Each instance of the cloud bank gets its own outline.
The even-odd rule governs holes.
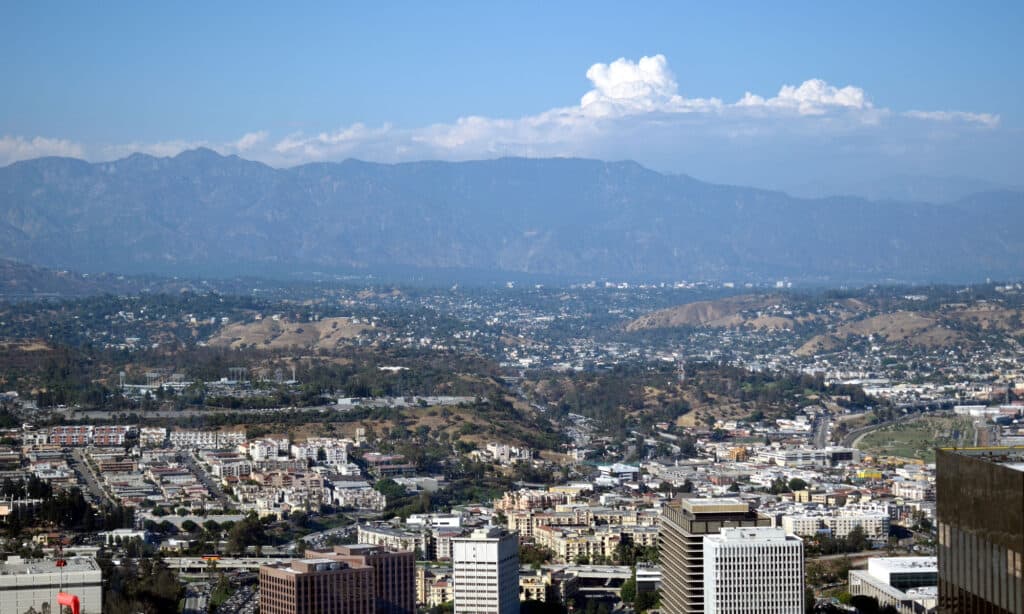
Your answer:
[[[506,156],[575,156],[614,159],[632,158],[664,170],[684,171],[714,179],[730,179],[715,172],[725,164],[743,167],[763,166],[765,172],[778,172],[781,162],[821,164],[822,156],[832,160],[833,169],[901,159],[923,161],[950,158],[936,143],[975,142],[999,131],[999,115],[953,110],[921,110],[895,111],[875,105],[863,89],[852,85],[837,86],[813,77],[798,84],[782,84],[775,95],[762,95],[749,92],[734,102],[683,95],[665,56],[660,54],[633,60],[620,58],[609,63],[594,63],[585,73],[592,87],[581,96],[579,103],[517,118],[463,117],[453,122],[411,128],[357,123],[314,134],[298,132],[272,137],[268,130],[256,130],[229,142],[174,140],[164,142],[92,145],[51,138],[0,137],[0,165],[46,155],[60,155],[107,161],[137,152],[166,157],[199,146],[280,166],[353,157],[384,162],[426,159],[462,160]]]

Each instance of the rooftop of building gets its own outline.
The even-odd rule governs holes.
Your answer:
[[[680,499],[680,508],[685,511],[695,514],[745,513],[750,511],[750,507],[748,503],[738,498],[730,498],[723,497],[719,498],[686,498]]]
[[[798,537],[788,534],[780,527],[723,527],[718,534],[704,536],[704,540],[720,543],[780,542],[791,541],[801,541]]]
[[[372,557],[380,555],[411,555],[414,553],[407,551],[399,551],[391,550],[383,546],[370,544],[352,544],[348,545],[336,545],[330,553],[318,553],[317,556],[321,556],[325,554],[341,556],[357,556]]]
[[[918,556],[916,557],[878,557],[869,559],[869,570],[887,573],[928,572],[938,572],[937,556]]]
[[[470,535],[459,537],[453,537],[453,540],[499,540],[512,534],[500,527],[488,526],[485,527],[474,529]]]
[[[281,563],[265,566],[289,573],[298,574],[320,572],[338,571],[351,568],[354,569],[367,568],[367,566],[340,560],[326,556],[322,558],[314,558],[294,559],[286,563]]]
[[[988,447],[948,448],[940,448],[940,453],[974,457],[982,457],[991,462],[1018,471],[1024,471],[1024,446],[994,446]]]
[[[0,576],[13,575],[25,575],[57,573],[61,572],[61,568],[57,567],[57,559],[23,559],[17,556],[12,556],[0,565]],[[66,564],[63,568],[63,573],[95,571],[100,571],[100,567],[93,557],[75,556],[64,559]]]

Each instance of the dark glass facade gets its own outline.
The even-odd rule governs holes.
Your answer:
[[[937,453],[937,493],[939,588],[939,612],[944,614],[963,613],[994,614],[1024,613],[1024,579],[1022,575],[1022,555],[1024,551],[1024,447],[994,447],[990,448],[940,449]]]

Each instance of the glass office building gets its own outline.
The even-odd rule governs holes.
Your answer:
[[[990,448],[940,449],[937,453],[937,491],[939,591],[939,612],[947,614],[960,613],[995,614],[1024,612],[1024,579],[1022,573],[1024,550],[1024,447],[994,447]]]

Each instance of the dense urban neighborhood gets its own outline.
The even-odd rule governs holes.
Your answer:
[[[319,611],[315,602],[301,602],[302,578],[331,577],[349,592],[353,612],[508,611],[507,601],[528,612],[711,611],[715,594],[745,595],[733,568],[748,550],[772,553],[774,584],[763,587],[782,611],[934,611],[938,600],[936,448],[986,448],[1024,443],[1020,284],[915,288],[875,287],[843,291],[687,283],[661,284],[592,283],[569,287],[386,288],[321,282],[239,289],[241,282],[147,281],[160,291],[72,298],[14,297],[0,307],[4,343],[2,433],[4,548],[8,554],[0,578],[26,573],[41,584],[56,570],[88,608],[109,612],[164,611],[241,613]]]

